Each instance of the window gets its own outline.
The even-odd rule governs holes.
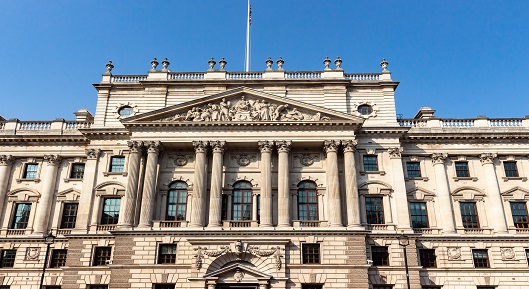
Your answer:
[[[373,289],[393,289],[393,285],[373,285]]]
[[[61,289],[61,286],[45,286],[45,289]],[[2,289],[2,287],[0,287],[0,289]]]
[[[111,157],[111,163],[109,172],[124,172],[124,169],[125,157],[121,156],[115,156]]]
[[[377,155],[364,155],[363,158],[363,165],[364,171],[368,172],[371,171],[378,171]]]
[[[408,178],[419,178],[421,177],[420,164],[419,162],[407,162],[406,165],[407,174]]]
[[[77,214],[78,208],[78,203],[64,203],[61,220],[60,229],[70,229],[75,228]]]
[[[111,247],[95,247],[94,254],[93,262],[93,266],[103,266],[109,264],[110,259],[111,255]]]
[[[435,268],[436,266],[436,260],[435,249],[419,249],[420,265],[425,268]]]
[[[70,177],[72,179],[82,179],[84,175],[85,165],[86,164],[80,163],[74,163],[71,168]]]
[[[476,289],[496,289],[496,287],[494,286],[477,286]]]
[[[118,114],[122,117],[127,117],[133,114],[134,112],[132,107],[128,106],[123,106],[118,110]]]
[[[504,161],[503,163],[506,177],[519,177],[519,175],[517,169],[516,161]]]
[[[172,264],[176,263],[176,245],[174,244],[160,244],[159,248],[158,257],[158,264]]]
[[[511,202],[510,205],[514,224],[516,228],[529,228],[529,220],[526,202]]]
[[[185,220],[186,216],[187,202],[187,189],[188,187],[186,183],[181,181],[177,181],[170,185],[170,189],[167,196],[167,209],[166,220]]]
[[[383,200],[383,198],[381,197],[365,197],[366,215],[368,225],[369,224],[384,224]]]
[[[457,177],[470,177],[468,165],[468,162],[464,161],[466,162],[455,162],[456,174]]]
[[[529,265],[529,249],[527,249],[525,250],[526,256],[526,258]]]
[[[116,224],[118,223],[120,207],[120,203],[121,199],[119,198],[105,198],[103,201],[103,207],[100,224]]]
[[[1,250],[0,267],[2,268],[13,267],[15,262],[16,254],[16,250]]]
[[[63,249],[54,249],[52,252],[50,264],[49,268],[57,268],[65,266],[66,262],[67,250]]]
[[[302,289],[322,289],[322,285],[320,284],[302,284]]]
[[[30,203],[17,203],[15,206],[15,210],[11,224],[10,228],[13,229],[26,229],[28,225],[28,222],[32,204]]]
[[[154,284],[154,289],[173,289],[175,288],[175,284]]]
[[[303,264],[319,264],[320,262],[320,244],[302,244],[302,260]]]
[[[371,247],[373,264],[375,266],[389,266],[389,260],[388,247],[384,246],[373,246]]]
[[[312,181],[303,181],[298,184],[298,216],[299,220],[318,220],[318,198],[316,188],[316,184]]]
[[[426,204],[425,202],[413,202],[409,203],[410,208],[410,212],[412,227],[415,228],[427,228],[429,227],[428,222],[428,218]]]
[[[487,250],[485,249],[474,249],[472,251],[474,266],[476,268],[488,268],[490,267]]]
[[[22,179],[35,179],[37,178],[38,164],[36,163],[26,163],[24,171]]]
[[[358,106],[358,112],[362,115],[370,115],[373,111],[373,110],[372,106],[365,104]]]
[[[108,285],[90,285],[89,289],[108,289]]]
[[[476,203],[472,202],[460,202],[460,207],[463,226],[465,228],[478,228],[480,227],[477,212]]]
[[[234,184],[233,197],[232,216],[232,220],[251,220],[252,216],[252,187],[250,182],[245,181],[241,181]]]
[[[443,287],[439,286],[421,286],[421,289],[440,289]]]

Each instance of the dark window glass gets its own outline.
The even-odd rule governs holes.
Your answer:
[[[228,195],[224,194],[222,196],[222,208],[221,219],[224,220],[228,220]]]
[[[434,269],[436,266],[436,260],[435,249],[419,249],[420,261],[421,266],[427,268],[433,267]]]
[[[75,179],[82,179],[84,175],[85,165],[86,164],[79,163],[75,163],[77,164],[72,164],[72,168],[70,174],[70,178]]]
[[[410,178],[417,178],[421,177],[420,165],[419,162],[407,162],[406,164],[407,176]]]
[[[443,287],[439,286],[422,286],[421,289],[440,289]]]
[[[473,260],[475,268],[489,268],[490,266],[487,251],[486,249],[474,249],[476,250],[472,250]]]
[[[61,289],[61,286],[45,286],[45,289]],[[0,287],[0,289],[2,289],[2,287]]]
[[[388,248],[385,246],[373,246],[371,247],[373,264],[375,266],[389,266],[389,259]]]
[[[411,202],[410,204],[409,202],[412,227],[415,228],[428,228],[428,218],[426,204],[425,202]]]
[[[496,287],[494,286],[477,286],[476,289],[496,289]]]
[[[233,220],[251,220],[252,216],[252,187],[250,182],[244,181],[240,181],[235,183],[233,193],[232,219]]]
[[[529,220],[526,202],[511,202],[510,205],[514,224],[516,228],[529,228]]]
[[[383,200],[383,198],[381,197],[365,197],[367,223],[370,224],[384,224]]]
[[[93,289],[108,289],[108,285],[90,285],[90,287],[88,288]]]
[[[505,173],[506,177],[518,177],[519,175],[517,169],[516,161],[505,161],[504,163],[503,161]]]
[[[373,289],[393,289],[393,285],[373,285]]]
[[[121,156],[113,156],[115,157],[111,157],[111,161],[110,172],[123,172],[124,170],[125,157]]]
[[[302,284],[302,289],[322,289],[322,285],[320,284]]]
[[[373,111],[372,106],[364,104],[365,105],[362,105],[358,106],[358,112],[362,115],[368,115],[372,113]]]
[[[38,164],[34,163],[27,163],[25,166],[25,168],[23,176],[24,179],[35,179],[37,178]]]
[[[0,267],[5,268],[9,267],[13,267],[15,262],[16,254],[16,250],[2,250],[1,252]]]
[[[175,284],[155,284],[154,287],[154,289],[173,289],[175,288]]]
[[[30,203],[17,203],[15,207],[15,210],[11,224],[11,229],[26,229],[28,225],[28,222],[32,204]]]
[[[527,249],[525,250],[526,256],[526,258],[529,266],[529,249]]]
[[[101,266],[108,265],[111,255],[111,247],[95,247],[94,254],[93,262],[93,266]]]
[[[303,181],[298,184],[298,216],[299,220],[318,220],[318,198],[316,188],[316,184],[312,181]]]
[[[303,264],[319,264],[320,262],[320,244],[302,244],[302,252]]]
[[[186,182],[178,181],[171,184],[170,189],[168,193],[167,200],[167,211],[166,220],[185,220],[186,216],[187,202],[187,187],[188,189]]]
[[[50,264],[50,268],[57,268],[65,266],[66,262],[67,252],[67,250],[63,249],[54,249],[52,252],[52,254]]]
[[[129,106],[124,106],[119,109],[118,114],[123,117],[125,117],[129,116],[133,114],[133,108]]]
[[[363,158],[363,165],[364,171],[378,171],[377,155],[364,155]]]
[[[158,261],[159,264],[172,264],[176,263],[176,244],[160,244],[159,248]]]
[[[476,205],[476,203],[472,202],[460,202],[460,207],[463,226],[465,228],[478,228],[480,227],[479,222]]]
[[[9,285],[5,286],[4,284],[4,286],[0,285],[0,289],[10,289],[10,286]]]
[[[78,203],[64,203],[62,215],[60,228],[63,229],[68,229],[75,228],[77,214],[78,208]]]
[[[457,177],[470,177],[468,166],[468,162],[455,162],[456,174]]]
[[[120,207],[120,203],[121,199],[119,198],[105,198],[103,202],[103,207],[100,224],[116,224],[118,223]]]

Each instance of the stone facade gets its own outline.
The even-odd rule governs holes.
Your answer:
[[[529,161],[528,157],[529,119],[440,119],[431,108],[423,107],[413,119],[396,119],[394,93],[399,83],[393,80],[384,60],[381,73],[347,74],[339,66],[313,72],[290,72],[269,67],[265,72],[234,73],[212,67],[205,73],[169,72],[168,61],[160,71],[155,60],[148,75],[112,75],[112,63],[96,88],[98,97],[95,115],[79,109],[75,121],[22,121],[14,119],[0,121],[0,250],[0,285],[12,288],[38,288],[47,248],[43,237],[51,230],[57,237],[51,246],[43,285],[69,289],[97,288],[221,288],[407,288],[405,264],[407,260],[411,288],[526,288],[529,283],[529,224],[527,213]],[[403,248],[398,242],[402,233],[409,237],[409,245]]]

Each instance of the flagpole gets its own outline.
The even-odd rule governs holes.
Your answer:
[[[251,15],[251,7],[250,0],[248,0],[247,21],[246,40],[245,67],[245,71],[248,72],[250,71],[250,35]]]

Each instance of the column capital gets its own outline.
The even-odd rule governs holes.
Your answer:
[[[0,166],[5,166],[10,165],[14,162],[15,158],[11,155],[0,155]]]
[[[160,154],[163,150],[163,145],[158,141],[150,141],[144,143],[147,148],[147,152],[150,153]]]
[[[280,141],[275,141],[275,144],[277,148],[278,152],[284,152],[288,153],[290,151],[292,142],[288,140],[284,140]]]
[[[341,142],[344,152],[354,152],[356,151],[356,147],[358,143],[358,141],[354,139],[352,140],[342,140]]]
[[[85,154],[87,155],[87,159],[97,159],[99,156],[101,152],[101,149],[90,148],[85,150]]]
[[[144,148],[144,144],[143,141],[128,141],[127,144],[132,154],[133,153],[142,153]]]
[[[217,140],[218,141],[210,141],[209,144],[212,149],[213,153],[223,153],[226,148],[226,143],[225,141],[221,141]]]
[[[493,153],[483,153],[479,156],[482,165],[489,164],[493,164],[494,160],[497,156],[497,154]]]
[[[446,153],[433,153],[431,156],[432,161],[433,165],[442,164],[444,164],[445,160],[448,156],[448,154]]]
[[[195,152],[196,153],[205,153],[207,152],[208,142],[206,141],[192,141]]]
[[[325,140],[324,143],[324,149],[326,153],[333,152],[337,152],[339,148],[340,145],[340,141],[338,140]]]
[[[388,150],[387,150],[391,159],[397,158],[401,158],[401,155],[403,151],[403,148],[401,147],[391,147],[393,148],[388,148]]]
[[[55,155],[52,154],[48,155],[44,155],[44,159],[47,160],[48,164],[48,165],[52,165],[54,166],[60,164],[62,157],[59,155]]]
[[[272,152],[273,148],[273,141],[258,141],[258,146],[261,152],[261,153],[268,152]]]

